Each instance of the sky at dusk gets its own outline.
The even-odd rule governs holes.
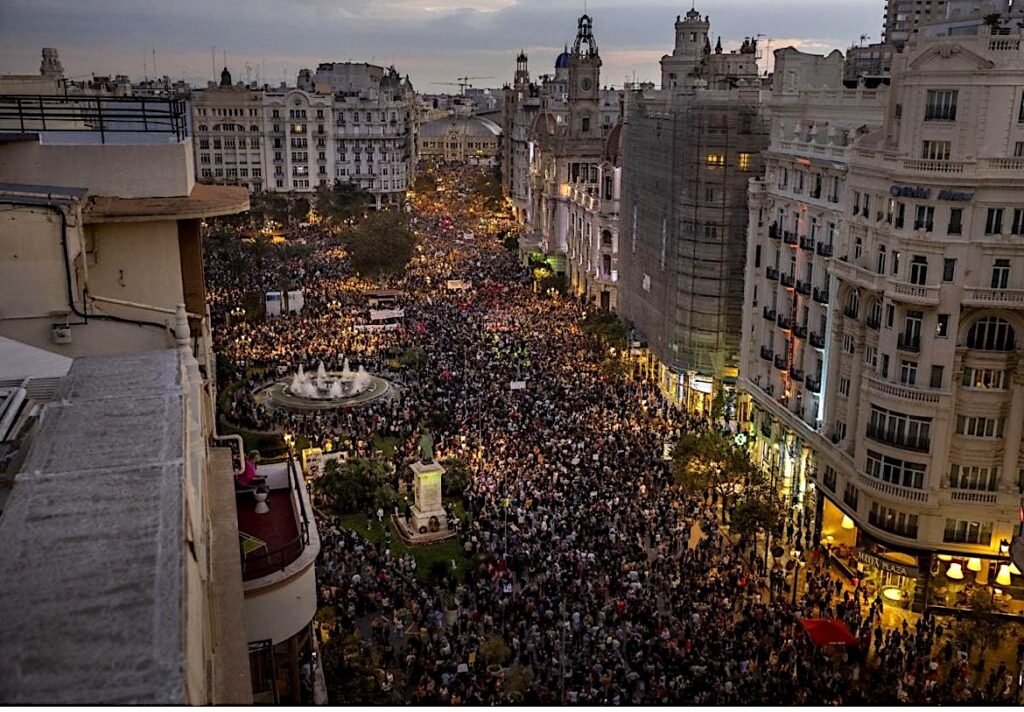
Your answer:
[[[42,46],[57,47],[67,76],[78,79],[100,74],[152,75],[152,49],[156,51],[156,72],[202,84],[214,77],[210,48],[216,46],[216,75],[226,59],[235,79],[257,78],[275,85],[284,79],[293,85],[298,69],[327,61],[362,61],[395,66],[410,77],[419,92],[458,91],[442,84],[463,75],[489,77],[471,82],[477,87],[500,86],[512,78],[519,48],[527,50],[532,76],[551,72],[556,55],[575,36],[576,20],[584,8],[584,0],[0,0],[0,73],[36,74]],[[696,8],[711,17],[713,42],[720,35],[726,50],[737,48],[745,36],[766,35],[772,50],[789,45],[811,52],[844,51],[863,34],[878,42],[885,0],[702,0]],[[602,82],[616,87],[631,79],[659,81],[659,58],[672,50],[674,17],[689,10],[691,0],[586,0],[603,61]]]

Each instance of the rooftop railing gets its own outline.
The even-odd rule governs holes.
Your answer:
[[[187,101],[173,99],[137,97],[38,95],[0,95],[0,133],[68,132],[87,133],[98,133],[105,144],[108,134],[132,133],[167,134],[180,141],[189,135]]]

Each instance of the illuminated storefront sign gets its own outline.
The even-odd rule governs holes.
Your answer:
[[[919,573],[917,567],[904,565],[881,558],[862,550],[857,550],[856,554],[859,561],[870,565],[880,570],[908,577],[916,577]]]

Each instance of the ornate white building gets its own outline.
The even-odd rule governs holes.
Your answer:
[[[1024,377],[1019,340],[1024,324],[1024,138],[1024,77],[1019,26],[990,28],[978,17],[972,34],[934,35],[924,27],[895,58],[889,91],[803,91],[794,110],[785,96],[773,98],[772,141],[765,180],[752,182],[742,386],[750,395],[755,451],[797,505],[815,491],[818,536],[837,549],[839,564],[878,587],[890,601],[915,607],[954,607],[964,584],[997,585],[996,599],[1005,610],[1019,613],[1024,592],[1005,555],[1017,528],[1023,483]]]
[[[194,92],[192,102],[197,175],[201,182],[246,185],[253,190],[307,193],[336,179],[360,185],[374,196],[374,208],[400,204],[415,174],[417,127],[415,95],[407,77],[403,80],[392,67],[386,70],[369,64],[321,64],[314,75],[308,69],[300,72],[296,88],[266,89],[233,84],[225,67],[219,85]]]

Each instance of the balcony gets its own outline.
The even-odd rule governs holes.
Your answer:
[[[813,290],[813,297],[814,301],[824,305],[829,305],[829,291],[815,288]]]
[[[777,369],[784,371],[788,371],[789,367],[788,360],[786,356],[781,354],[774,357],[774,364]]]
[[[781,237],[779,229],[777,223],[774,223],[769,226],[768,234],[769,238],[777,240]]]
[[[893,484],[871,477],[863,473],[858,473],[858,481],[863,487],[883,496],[888,499],[923,504],[928,503],[928,495],[926,491]],[[879,518],[869,516],[869,523],[893,534],[912,538],[916,537],[916,529],[908,531],[913,533],[905,533],[894,528],[888,528],[880,521],[872,521]]]
[[[270,489],[266,503],[270,510],[263,514],[255,512],[254,490],[239,490],[236,495],[238,529],[242,544],[241,552],[243,581],[248,582],[282,572],[299,559],[309,546],[312,517],[304,484],[299,481],[301,475],[291,459],[282,473],[279,469],[267,476],[267,484]],[[260,471],[271,470],[271,466],[262,466]]]
[[[1010,289],[991,289],[965,288],[961,300],[962,306],[975,307],[1016,308],[1024,307],[1024,290]]]
[[[930,406],[938,405],[949,393],[945,391],[895,384],[881,379],[873,375],[867,376],[870,393],[888,397],[902,402]]]
[[[778,326],[784,330],[788,331],[792,329],[793,325],[792,318],[779,314],[776,321]]]
[[[772,361],[774,357],[774,353],[772,349],[765,346],[760,346],[760,357],[764,360],[768,361]]]
[[[792,332],[793,337],[797,339],[804,340],[808,337],[808,329],[806,325],[797,325],[793,327]]]
[[[825,349],[826,343],[825,336],[817,333],[811,332],[808,339],[810,344],[813,348],[821,350]]]
[[[919,438],[909,438],[903,433],[889,430],[885,430],[874,425],[869,422],[866,433],[868,438],[877,442],[906,450],[923,453],[929,452],[930,448],[930,443],[928,440]]]
[[[830,244],[826,244],[819,241],[816,246],[816,251],[818,255],[824,257],[829,258],[833,256],[833,246]]]
[[[796,292],[804,296],[810,296],[812,291],[811,283],[798,280],[795,288]]]
[[[801,237],[799,243],[800,248],[804,250],[813,252],[815,248],[815,239],[808,237]]]
[[[902,282],[891,282],[886,291],[891,299],[902,302],[925,306],[937,306],[939,302],[939,286],[918,285]]]
[[[763,309],[763,319],[774,322],[777,316],[776,310],[765,306]]]
[[[779,269],[769,266],[766,269],[766,275],[767,279],[774,281],[779,280]]]
[[[793,274],[787,273],[781,273],[779,279],[781,285],[791,290],[795,285],[795,278]]]
[[[833,276],[875,292],[883,292],[887,285],[885,275],[880,275],[841,259],[832,261]]]
[[[803,382],[805,377],[804,371],[791,367],[789,370],[789,374],[792,380],[798,382]]]
[[[909,353],[920,353],[920,336],[911,334],[901,333],[898,337],[897,344],[897,348],[901,351]]]
[[[799,238],[795,232],[785,231],[783,234],[783,242],[788,245],[795,246],[799,244]]]
[[[821,379],[808,376],[805,380],[805,385],[808,391],[812,393],[816,394],[820,393],[821,387]]]

